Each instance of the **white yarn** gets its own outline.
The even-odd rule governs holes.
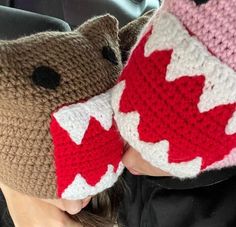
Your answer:
[[[124,168],[123,164],[120,162],[116,172],[115,173],[113,165],[109,164],[107,170],[107,172],[103,175],[98,183],[94,186],[89,185],[85,179],[80,175],[82,174],[77,174],[75,178],[71,184],[66,188],[62,194],[62,198],[64,199],[73,200],[83,199],[89,196],[92,196],[97,194],[108,188],[112,187],[112,186],[117,180],[117,179],[121,174]]]
[[[221,160],[212,164],[213,165],[208,166],[205,170],[220,169],[227,167],[235,166],[236,160],[236,148],[234,148],[228,155],[224,155],[226,156]]]
[[[184,76],[188,76],[192,77],[201,75],[205,76],[205,84],[198,106],[199,112],[206,112],[218,106],[226,104],[231,104],[236,102],[236,75],[235,71],[211,54],[202,43],[198,41],[196,37],[191,36],[175,16],[167,12],[164,11],[159,13],[153,21],[153,28],[152,33],[145,46],[145,56],[147,57],[156,50],[168,50],[172,49],[173,51],[170,64],[168,65],[166,79],[168,81],[173,81]],[[225,132],[228,134],[232,134],[236,133],[236,112],[235,112],[225,128]]]
[[[236,74],[233,70],[210,53],[202,43],[198,41],[196,37],[190,36],[188,32],[174,15],[162,10],[151,19],[148,28],[152,27],[152,32],[145,46],[145,51],[144,56],[149,57],[154,51],[173,50],[170,63],[168,66],[166,78],[167,81],[173,81],[184,76],[192,77],[201,75],[205,77],[205,83],[202,94],[200,97],[198,105],[199,112],[205,112],[222,105],[236,103]],[[119,105],[121,96],[125,87],[125,81],[121,81],[112,92],[112,105],[115,112],[115,117],[117,124],[122,136],[137,150],[141,153],[142,157],[153,165],[176,176],[181,178],[186,177],[191,177],[197,175],[201,170],[202,159],[198,157],[191,161],[178,164],[174,163],[168,163],[168,158],[169,142],[166,140],[159,141],[158,143],[146,143],[139,140],[138,128],[140,117],[137,112],[123,113],[119,113]],[[211,165],[206,169],[219,168],[226,166],[231,166],[233,161],[236,160],[236,152],[234,148],[230,154],[225,156],[224,159]],[[236,110],[226,125],[225,131],[227,135],[236,133]]]
[[[115,119],[120,132],[122,137],[129,142],[130,145],[140,153],[142,157],[154,166],[160,168],[165,171],[175,176],[182,178],[194,177],[200,172],[201,168],[202,158],[198,157],[192,160],[187,162],[175,163],[169,163],[168,159],[169,143],[167,140],[163,140],[156,143],[152,143],[144,142],[139,139],[138,127],[140,120],[140,116],[138,112],[131,112],[126,114],[119,111],[120,100],[124,90],[125,86],[125,81],[121,81],[118,85],[115,86],[112,92],[112,105],[115,115]]]
[[[81,144],[82,140],[87,129],[89,124],[90,118],[93,117],[100,122],[103,128],[108,131],[112,127],[112,122],[113,112],[111,106],[111,95],[109,90],[109,92],[96,96],[83,103],[78,103],[63,107],[53,114],[60,126],[68,132],[71,138],[77,145]]]

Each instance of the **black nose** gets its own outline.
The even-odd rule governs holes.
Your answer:
[[[207,3],[209,0],[192,0],[197,4],[195,5],[199,5]]]
[[[47,89],[55,89],[60,85],[60,81],[61,77],[56,71],[49,67],[45,66],[40,66],[35,69],[32,75],[32,78],[33,82],[35,85],[43,87]]]

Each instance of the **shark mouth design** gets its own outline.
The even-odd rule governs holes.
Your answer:
[[[73,200],[86,198],[88,196],[94,195],[110,187],[116,182],[124,167],[121,160],[123,149],[123,143],[117,130],[114,123],[112,110],[110,101],[111,99],[110,92],[108,92],[94,97],[85,102],[79,102],[75,104],[64,106],[52,114],[51,118],[50,130],[54,145],[55,164],[57,180],[57,189],[58,197],[61,198]]]
[[[207,48],[185,29],[175,16],[164,11],[156,14],[149,23],[144,34],[136,45],[120,78],[118,85],[113,89],[112,100],[116,123],[123,138],[133,147],[141,153],[142,157],[153,165],[180,178],[194,177],[201,172],[208,169],[218,169],[229,166],[236,165],[235,157],[236,145],[236,72],[210,53]]]

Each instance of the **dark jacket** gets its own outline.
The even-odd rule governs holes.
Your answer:
[[[236,168],[221,171],[207,172],[192,180],[180,180],[167,177],[156,177],[134,176],[127,172],[124,175],[125,180],[129,190],[126,192],[124,200],[120,210],[120,219],[124,226],[125,227],[236,227]]]
[[[14,227],[14,225],[9,213],[6,203],[5,199],[1,190],[0,191],[0,227]]]

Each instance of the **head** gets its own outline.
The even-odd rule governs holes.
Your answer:
[[[123,144],[114,126],[112,116],[112,110],[110,106],[110,94],[109,90],[114,84],[122,66],[118,40],[118,23],[116,19],[108,14],[88,21],[72,32],[45,32],[10,41],[0,41],[0,129],[1,133],[0,140],[0,181],[19,192],[42,199],[47,199],[62,209],[66,209],[70,213],[76,213],[90,201],[91,197],[111,187],[117,180],[122,171],[121,157],[123,150]],[[55,202],[51,199],[62,199]],[[72,208],[67,209],[70,203]]]
[[[50,199],[42,200],[43,202],[48,203],[60,209],[61,210],[66,212],[70,218],[79,223],[83,226],[92,227],[109,227],[113,226],[117,223],[119,206],[122,200],[125,188],[125,184],[123,182],[122,178],[120,177],[117,182],[112,186],[114,187],[109,188],[102,192],[97,194],[97,195],[88,197],[82,200],[75,200],[53,199],[55,200]]]
[[[230,1],[222,0],[197,1],[191,0],[166,0],[161,7],[150,20],[142,32],[131,53],[112,95],[112,104],[115,114],[115,119],[121,135],[131,147],[123,158],[124,164],[134,173],[145,174],[154,176],[161,175],[171,175],[181,178],[192,178],[204,171],[236,165],[235,158],[236,152],[236,115],[235,111],[236,105],[236,78],[234,53],[236,45],[233,41],[236,28],[231,22],[235,16],[234,12],[236,8],[235,1]]]
[[[36,197],[61,209],[72,215],[79,212],[83,208],[79,215],[72,217],[88,226],[102,226],[109,225],[111,221],[116,221],[116,213],[123,189],[122,180],[117,180],[122,171],[122,166],[120,162],[123,149],[123,143],[113,123],[111,108],[109,104],[110,94],[109,90],[114,84],[123,66],[121,60],[121,52],[129,51],[136,39],[127,40],[124,34],[135,37],[150,17],[146,15],[132,22],[119,31],[117,21],[113,16],[105,15],[88,21],[72,32],[51,32],[41,33],[11,41],[0,41],[0,127],[1,131],[0,142],[1,146],[0,159],[0,181],[13,189],[28,195]]]
[[[139,151],[127,145],[122,158],[122,162],[131,174],[136,175],[159,176],[157,177],[171,176],[171,174],[153,165],[148,161],[144,159]]]
[[[55,200],[49,199],[40,199],[23,194],[8,187],[0,182],[0,189],[4,194],[10,214],[15,224],[24,225],[30,224],[35,225],[39,224],[43,225],[52,224],[57,226],[59,223],[63,225],[74,226],[103,227],[110,227],[117,223],[117,217],[119,204],[122,197],[124,187],[123,186],[121,180],[118,180],[113,187],[106,190],[91,198],[87,198],[80,201],[60,199]]]

